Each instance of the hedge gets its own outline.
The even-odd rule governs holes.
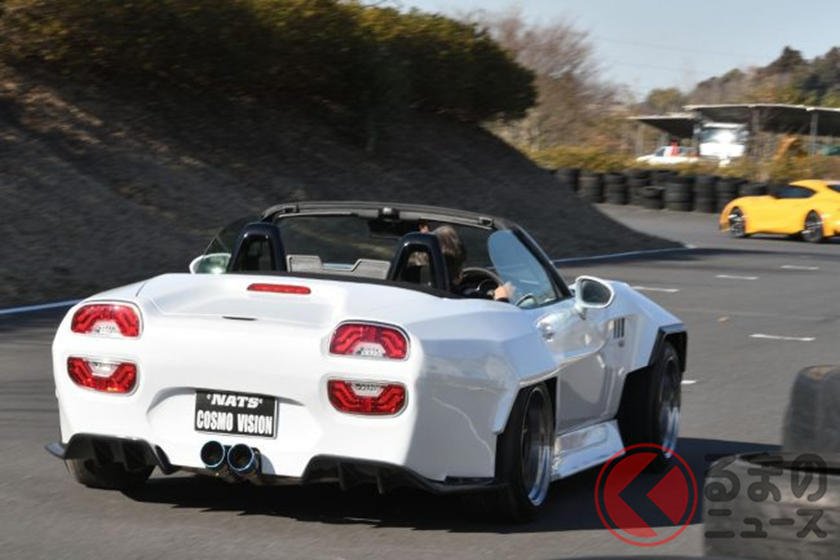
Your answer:
[[[179,87],[271,101],[295,99],[334,104],[361,115],[416,108],[449,114],[470,121],[521,116],[535,101],[534,77],[477,26],[416,11],[403,13],[391,8],[372,7],[336,0],[8,0],[0,3],[0,54],[9,64],[44,64],[67,75],[93,76],[120,83]]]

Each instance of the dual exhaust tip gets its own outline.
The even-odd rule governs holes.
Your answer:
[[[224,446],[219,442],[212,440],[203,445],[200,452],[201,459],[207,469],[217,471],[227,468],[233,473],[240,476],[245,476],[258,472],[260,467],[260,458],[259,451],[244,444],[236,444],[232,446]]]

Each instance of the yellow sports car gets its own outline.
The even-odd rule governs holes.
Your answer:
[[[759,233],[796,235],[809,242],[818,243],[829,237],[840,235],[840,181],[812,180],[802,180],[776,188],[772,194],[760,196],[748,196],[737,198],[725,206],[719,218],[720,229],[740,238]]]

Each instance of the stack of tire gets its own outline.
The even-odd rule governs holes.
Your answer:
[[[664,186],[649,185],[642,189],[641,197],[641,204],[642,208],[659,210],[663,208],[663,198]]]
[[[719,177],[712,175],[700,175],[696,177],[693,191],[694,195],[694,212],[715,213],[717,210],[717,204],[716,185]]]
[[[711,556],[730,556],[772,560],[787,560],[797,558],[813,560],[832,560],[840,556],[840,367],[833,365],[807,367],[797,374],[784,421],[782,450],[778,452],[746,454],[722,458],[710,466],[704,484],[705,552]]]
[[[565,188],[572,192],[577,192],[579,187],[580,168],[559,168],[554,173],[555,179]]]
[[[651,179],[651,185],[663,187],[673,177],[677,176],[676,172],[672,170],[662,169],[657,169],[652,172]]]
[[[630,169],[625,172],[627,180],[628,203],[637,206],[642,206],[643,196],[643,188],[650,186],[650,171],[643,169]]]
[[[685,212],[693,210],[693,178],[684,176],[675,175],[665,183],[664,200],[665,209]]]
[[[604,194],[603,179],[602,174],[586,171],[580,173],[578,193],[579,198],[590,203],[602,203],[604,200]]]
[[[629,202],[628,192],[628,188],[625,175],[620,173],[608,173],[603,176],[604,186],[604,197],[606,203],[618,205],[625,205]]]
[[[739,197],[750,196],[759,196],[764,195],[768,193],[768,185],[764,183],[751,183],[745,182],[739,186],[738,193]]]
[[[716,184],[716,211],[719,212],[732,200],[733,200],[739,196],[739,188],[744,181],[740,179],[724,177],[719,179]]]

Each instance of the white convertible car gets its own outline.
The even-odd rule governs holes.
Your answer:
[[[681,321],[624,283],[581,277],[568,287],[544,252],[521,227],[498,217],[424,206],[352,202],[283,204],[224,228],[185,274],[168,274],[92,296],[73,307],[59,326],[52,349],[62,440],[47,446],[82,485],[121,489],[144,483],[156,466],[165,475],[179,470],[264,485],[333,481],[344,487],[360,483],[375,483],[381,491],[406,483],[436,492],[471,492],[516,520],[533,517],[544,502],[550,482],[602,463],[631,443],[654,442],[664,448],[655,465],[665,467],[676,444],[687,337]],[[455,270],[434,230],[444,224],[455,229],[466,252],[462,270]],[[509,302],[492,300],[493,289],[507,284]]]

